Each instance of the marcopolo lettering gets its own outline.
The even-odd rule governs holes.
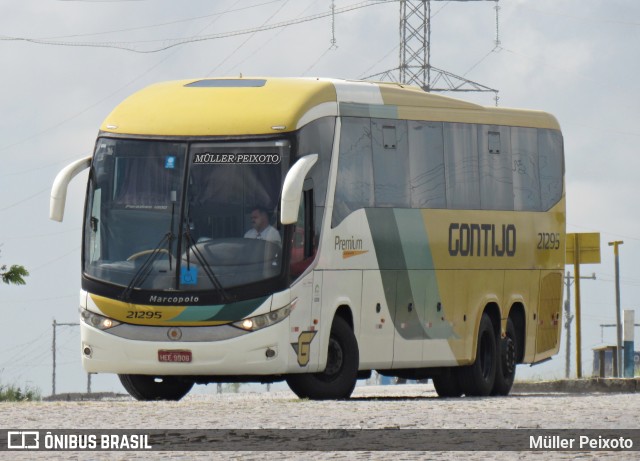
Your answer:
[[[277,153],[215,153],[206,152],[195,154],[193,164],[276,164],[280,163],[280,155]]]
[[[474,256],[509,257],[513,257],[516,252],[516,226],[513,224],[504,224],[500,225],[492,224],[458,223],[451,223],[449,227],[448,249],[451,256],[459,256],[470,257]]]
[[[199,302],[199,296],[163,296],[151,295],[149,298],[149,302],[153,303],[172,304],[178,304],[195,303]]]

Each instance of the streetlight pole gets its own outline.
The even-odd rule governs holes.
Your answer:
[[[617,347],[618,377],[622,376],[621,370],[622,358],[622,332],[620,298],[619,262],[619,245],[623,244],[623,241],[614,241],[607,244],[614,247],[615,265],[615,276],[616,298],[616,313],[617,335]]]

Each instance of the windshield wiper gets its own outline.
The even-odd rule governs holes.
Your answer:
[[[141,286],[148,277],[151,272],[152,265],[158,255],[166,251],[166,248],[163,252],[163,247],[166,241],[169,248],[169,261],[171,266],[171,244],[175,237],[172,231],[168,232],[154,248],[143,264],[136,272],[128,285],[119,298],[126,302],[130,302],[131,293],[134,288],[138,286]]]
[[[151,253],[140,268],[136,272],[128,285],[119,298],[126,302],[130,301],[132,291],[135,287],[140,286],[145,282],[151,272],[152,264],[160,253],[163,253],[163,246],[166,241],[168,250],[164,250],[167,252],[169,259],[169,272],[172,272],[172,259],[173,241],[175,240],[175,236],[173,233],[175,210],[176,195],[175,191],[171,191],[171,203],[172,201],[171,214],[170,229],[161,240],[153,249]]]
[[[186,251],[187,265],[187,270],[190,270],[190,259],[189,255],[191,249],[194,254],[203,271],[214,287],[219,291],[224,302],[228,302],[231,300],[228,294],[225,290],[208,263],[191,236],[188,223],[185,227],[184,235],[187,245]]]

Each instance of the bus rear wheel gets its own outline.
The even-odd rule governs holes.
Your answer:
[[[460,397],[462,393],[461,387],[459,381],[458,372],[458,368],[447,368],[441,373],[433,377],[433,383],[438,396],[443,398],[452,397]]]
[[[194,383],[190,381],[177,376],[165,376],[159,377],[147,375],[119,374],[119,378],[123,386],[131,396],[140,401],[145,401],[166,400],[177,401],[183,398],[191,389]]]
[[[506,333],[505,337],[500,340],[500,345],[497,363],[496,377],[491,395],[501,395],[505,396],[509,394],[515,378],[517,358],[518,357],[516,331],[513,322],[510,317],[507,321]]]
[[[306,398],[314,400],[345,399],[349,398],[355,387],[357,379],[359,359],[359,354],[357,342],[353,332],[348,323],[342,317],[336,317],[333,322],[330,335],[326,368],[322,373],[292,374],[286,377],[287,383],[292,391],[300,398]]]
[[[471,365],[464,367],[460,370],[461,385],[464,392],[467,396],[486,396],[490,395],[494,385],[496,374],[498,355],[496,349],[496,335],[491,320],[486,313],[482,315],[478,333],[477,349],[475,362]]]

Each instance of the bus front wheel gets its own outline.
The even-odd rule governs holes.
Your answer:
[[[145,375],[121,374],[118,376],[123,386],[131,396],[138,400],[143,401],[166,400],[177,401],[184,397],[192,388],[193,382],[177,376],[166,376],[160,377]]]
[[[324,371],[319,373],[297,374],[291,374],[286,379],[287,383],[292,391],[299,397],[315,400],[344,399],[349,398],[356,384],[359,364],[359,354],[357,342],[353,332],[347,321],[340,317],[336,317],[333,322],[330,335],[326,367]]]

